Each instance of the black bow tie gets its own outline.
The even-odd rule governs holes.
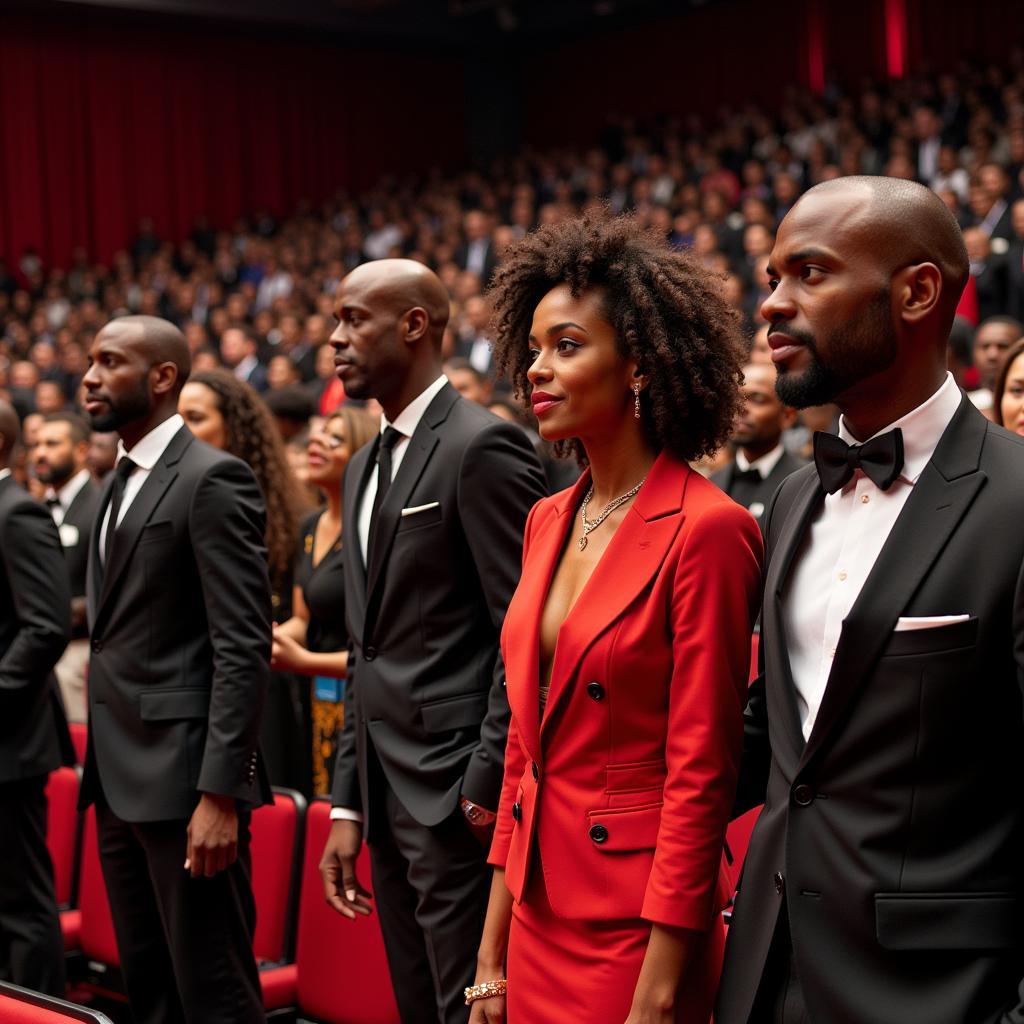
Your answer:
[[[859,468],[882,490],[888,490],[901,473],[904,462],[904,449],[901,429],[896,428],[859,445],[849,445],[836,435],[823,432],[815,432],[813,446],[815,463],[823,488],[830,494],[837,492],[853,477],[855,470]]]
[[[738,466],[734,466],[733,473],[733,482],[748,482],[754,484],[759,484],[764,480],[761,474],[757,469],[751,468],[744,470],[740,469]]]
[[[50,508],[59,507],[61,506],[61,502],[59,498],[55,496],[51,497],[47,497],[45,500],[46,505]]]

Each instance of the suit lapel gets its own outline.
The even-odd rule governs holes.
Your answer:
[[[684,518],[681,514],[686,485],[693,470],[663,453],[656,461],[643,486],[560,628],[551,673],[551,684],[542,732],[568,691],[580,661],[595,641],[634,601],[661,567]]]
[[[978,468],[988,423],[965,397],[908,498],[857,599],[844,622],[831,671],[816,719],[801,762],[808,762],[821,747],[865,677],[870,672],[889,639],[898,618],[934,564],[987,478]]]
[[[97,510],[97,517],[92,529],[89,544],[89,551],[86,574],[87,616],[91,631],[95,622],[100,600],[100,590],[103,578],[103,570],[99,555],[100,536],[104,517],[109,504],[115,474],[110,473],[104,483]]]

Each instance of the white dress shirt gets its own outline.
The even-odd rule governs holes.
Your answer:
[[[762,480],[767,479],[785,453],[784,445],[780,442],[775,448],[752,462],[747,459],[741,449],[737,449],[735,456],[735,462],[738,469],[742,472],[746,472],[752,469],[759,473]]]
[[[10,468],[0,469],[0,481],[11,475],[12,472]]]
[[[45,493],[45,498],[48,502],[56,497],[57,503],[50,506],[50,511],[55,524],[60,527],[70,506],[81,490],[91,478],[88,470],[84,469],[73,475],[70,479],[59,491],[55,491],[52,487],[48,487]]]
[[[932,456],[940,438],[961,404],[961,394],[950,373],[942,385],[925,403],[877,433],[881,434],[899,426],[903,434],[904,468],[889,490],[883,492],[860,469],[842,490],[826,496],[822,508],[810,526],[795,563],[785,598],[784,627],[804,738],[809,738],[825,691],[843,625],[914,486]],[[841,418],[838,435],[848,443],[858,444]]]
[[[140,439],[130,451],[126,449],[122,441],[118,442],[117,462],[126,455],[136,464],[127,480],[118,515],[116,526],[120,526],[128,510],[156,464],[173,438],[184,425],[184,419],[176,412]],[[110,512],[110,505],[108,501],[103,517],[101,526],[99,550],[101,561],[105,561],[104,543]]]

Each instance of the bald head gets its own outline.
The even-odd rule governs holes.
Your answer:
[[[179,383],[183,385],[191,370],[191,357],[186,338],[178,327],[165,319],[144,315],[133,315],[116,318],[104,327],[103,331],[121,333],[130,344],[153,365],[160,363],[172,363],[177,367]]]
[[[349,289],[358,291],[365,302],[385,307],[397,318],[416,308],[424,310],[429,320],[429,337],[440,344],[449,315],[449,297],[446,288],[434,272],[417,261],[405,259],[383,259],[364,264],[356,268],[346,277],[345,282]]]
[[[20,422],[16,411],[10,403],[0,398],[0,468],[6,467],[12,451],[18,440],[20,433]]]

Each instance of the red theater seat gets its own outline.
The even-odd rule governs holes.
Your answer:
[[[76,760],[79,765],[83,765],[85,761],[85,755],[87,743],[87,727],[85,723],[74,722],[69,724],[69,729],[76,756]]]
[[[11,984],[0,982],[0,1020],[5,1024],[65,1024],[72,1021],[88,1024],[111,1024],[110,1019],[102,1013],[30,991]]]
[[[119,965],[119,961],[115,934],[99,857],[95,807],[90,807],[86,813],[83,834],[79,889],[79,908],[81,914],[79,944],[82,952],[90,962],[106,967]]]
[[[74,898],[76,857],[79,843],[80,823],[77,807],[79,784],[79,774],[74,767],[61,767],[50,774],[46,789],[48,803],[47,844],[53,864],[55,888],[58,906],[64,909],[70,906]]]

